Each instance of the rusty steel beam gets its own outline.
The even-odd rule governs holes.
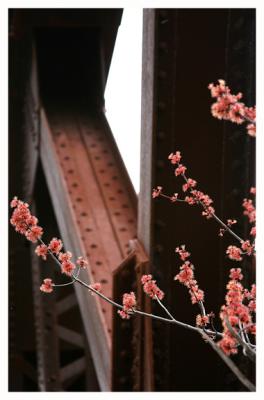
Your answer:
[[[113,338],[112,363],[112,384],[111,389],[114,391],[149,391],[154,390],[153,369],[153,364],[152,327],[152,322],[150,318],[143,318],[139,316],[135,316],[130,320],[122,320],[116,312],[113,316],[113,325],[115,334]],[[141,281],[141,275],[149,273],[149,259],[143,247],[137,239],[132,239],[129,244],[130,248],[130,252],[127,257],[116,270],[114,274],[114,300],[121,302],[123,293],[126,292],[134,291],[136,295],[138,309],[147,312],[151,313],[151,306],[150,299],[143,293]]]
[[[36,341],[36,345],[38,365],[38,384],[40,391],[61,391],[62,387],[60,377],[59,344],[57,330],[57,321],[55,303],[55,298],[52,296],[43,296],[39,289],[42,276],[43,263],[35,256],[33,246],[32,248],[32,273],[33,295],[35,321]],[[52,270],[53,266],[51,262],[47,261],[49,265],[45,265],[46,273],[49,271],[52,277]]]
[[[82,254],[89,259],[89,268],[81,273],[82,279],[88,283],[98,281],[102,283],[104,293],[112,299],[113,295],[112,288],[113,272],[125,257],[128,251],[129,242],[136,234],[136,198],[121,161],[110,131],[104,118],[92,117],[77,112],[73,115],[67,112],[49,112],[49,123],[43,108],[41,114],[41,136],[40,151],[42,163],[58,224],[66,248],[73,252],[75,257]],[[110,378],[110,364],[112,325],[112,306],[98,298],[89,294],[87,290],[80,286],[75,285],[76,292],[100,385],[102,390],[109,390]]]
[[[181,151],[191,176],[195,176],[201,184],[201,190],[206,190],[214,199],[215,207],[224,219],[239,209],[237,182],[243,192],[249,184],[240,166],[247,167],[250,163],[250,147],[241,143],[249,139],[236,127],[219,123],[210,114],[211,98],[206,88],[209,82],[217,80],[220,74],[230,85],[243,90],[249,87],[250,97],[253,102],[254,70],[251,63],[254,52],[254,10],[166,9],[145,10],[144,14],[143,42],[142,143],[141,170],[149,172],[142,174],[139,202],[138,236],[144,245],[151,261],[151,270],[165,294],[164,303],[176,318],[193,324],[193,312],[183,287],[177,287],[173,281],[176,271],[174,248],[183,242],[189,247],[196,265],[197,280],[206,291],[206,303],[214,310],[219,310],[224,298],[220,293],[224,291],[228,276],[225,253],[221,247],[227,247],[224,237],[222,246],[218,237],[218,227],[211,221],[206,225],[198,210],[181,207],[159,199],[151,202],[150,193],[152,188],[161,185],[167,193],[171,194],[179,190],[181,182],[177,181],[167,159],[169,154],[177,150]],[[233,387],[227,372],[210,351],[206,352],[198,338],[175,327],[153,321],[154,362],[155,366],[155,389],[165,391],[185,391],[190,387],[188,376],[192,375],[192,390],[223,390]],[[197,374],[194,366],[202,357],[205,368]],[[190,341],[196,349],[195,354],[185,351]],[[215,259],[214,280],[211,273],[211,259]],[[181,302],[180,308],[175,298],[177,294]],[[191,99],[193,109],[186,107]],[[229,129],[235,135],[229,135]],[[236,139],[241,133],[241,140]],[[233,210],[228,206],[233,203]],[[204,152],[205,147],[211,151]],[[223,191],[224,184],[228,190]]]

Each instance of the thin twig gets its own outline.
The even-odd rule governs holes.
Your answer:
[[[165,311],[172,320],[176,320],[175,319],[166,307],[157,296],[156,294],[155,298],[159,304]]]
[[[227,317],[225,319],[226,324],[228,329],[232,335],[239,343],[242,346],[244,355],[248,356],[251,360],[255,362],[256,360],[256,358],[255,351],[251,349],[248,345],[235,330],[234,330]]]
[[[242,373],[232,360],[224,354],[224,353],[212,339],[203,331],[200,332],[202,336],[210,345],[222,359],[231,370],[244,386],[248,388],[248,390],[252,392],[256,391],[256,388],[254,384],[248,380],[246,376]]]
[[[155,315],[156,314],[151,314],[135,309],[133,311],[129,312],[127,312],[131,315],[135,314],[148,317],[165,322],[170,323],[172,323],[184,328],[194,331],[199,332],[201,331],[201,329],[188,324],[182,322],[175,319],[171,316],[174,319],[169,319]],[[120,309],[124,309],[122,305],[115,302],[93,288],[78,278],[77,277],[76,282],[77,282],[91,291],[95,293],[100,297],[112,305]],[[215,335],[215,332],[214,332],[210,330],[205,330],[207,334],[211,335]],[[217,337],[221,338],[223,335],[219,332],[217,332]]]
[[[232,235],[240,242],[244,240],[241,238],[227,225],[214,213],[210,213],[211,216]],[[198,202],[204,209],[206,211],[207,209],[199,199]],[[188,180],[188,179],[184,173],[182,175],[187,184]],[[192,194],[192,191],[191,192]]]

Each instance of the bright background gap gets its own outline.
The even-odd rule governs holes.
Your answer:
[[[141,80],[142,58],[142,32],[143,10],[139,8],[125,8],[123,14],[117,37],[111,64],[105,91],[105,100],[106,116],[133,185],[137,194],[139,193],[140,175],[140,140],[141,118]]]

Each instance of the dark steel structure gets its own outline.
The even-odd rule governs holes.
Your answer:
[[[225,243],[220,242],[216,224],[202,220],[198,210],[151,199],[152,188],[160,183],[168,192],[175,193],[175,177],[166,162],[169,153],[180,149],[192,177],[198,180],[201,187],[215,199],[215,206],[223,218],[232,217],[239,219],[238,209],[254,178],[254,149],[239,127],[235,129],[211,118],[209,111],[210,101],[206,86],[219,78],[226,78],[231,87],[245,92],[245,102],[253,106],[255,85],[255,10],[175,10],[144,10],[143,45],[141,186],[138,200],[104,114],[104,90],[122,11],[118,9],[52,10],[10,9],[9,91],[10,117],[10,197],[16,195],[30,203],[45,231],[44,240],[48,241],[54,236],[61,237],[66,248],[76,257],[82,254],[89,260],[89,267],[80,275],[86,283],[100,282],[106,295],[120,303],[124,292],[135,290],[140,310],[160,312],[143,294],[140,279],[143,273],[152,272],[166,294],[165,303],[177,318],[193,324],[196,315],[185,290],[172,281],[176,271],[174,248],[184,242],[191,250],[199,282],[206,291],[207,310],[217,312],[223,301],[227,272],[223,256]],[[9,391],[174,391],[243,390],[229,372],[201,339],[176,327],[137,317],[128,321],[122,320],[111,306],[77,285],[65,287],[49,296],[39,292],[40,281],[47,276],[52,276],[56,282],[63,283],[65,279],[51,262],[41,262],[27,242],[10,230],[10,257],[9,322],[10,340]],[[248,226],[240,224],[239,231],[244,232]],[[250,373],[251,365],[241,365]]]

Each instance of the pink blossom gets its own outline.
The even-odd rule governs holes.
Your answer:
[[[209,319],[208,315],[202,316],[199,314],[196,317],[196,325],[200,327],[204,327],[208,324],[209,320]]]
[[[256,324],[251,325],[248,329],[249,333],[253,334],[251,335],[256,335]]]
[[[43,233],[43,229],[39,226],[35,225],[37,226],[32,226],[31,228],[26,231],[25,235],[28,240],[33,242],[34,243],[39,239],[40,239]]]
[[[247,199],[245,198],[242,205],[244,209],[244,210],[243,214],[247,216],[249,218],[249,222],[252,223],[254,223],[256,220],[256,212],[255,207],[251,199]]]
[[[238,317],[242,323],[251,323],[251,319],[250,312],[249,308],[243,304],[241,304],[236,307],[236,312],[238,316]]]
[[[63,245],[61,240],[56,238],[53,238],[50,242],[48,246],[49,250],[54,253],[57,254],[59,254],[60,250],[62,249]]]
[[[241,249],[238,248],[238,247],[230,245],[227,249],[226,252],[227,255],[228,253],[228,257],[233,260],[237,261],[241,261],[242,260],[241,253]]]
[[[232,327],[233,327],[239,324],[239,318],[236,316],[232,314],[228,316],[228,320]]]
[[[226,94],[230,93],[230,90],[227,85],[226,87],[226,83],[224,80],[220,79],[218,81],[219,84],[217,85],[212,84],[214,83],[210,83],[208,86],[208,88],[211,92],[211,96],[214,98],[220,97],[222,94]]]
[[[35,252],[38,256],[41,256],[45,261],[47,258],[48,248],[45,244],[41,244],[36,247]]]
[[[256,302],[255,300],[251,300],[248,305],[249,310],[252,312],[256,312]]]
[[[219,234],[217,234],[221,237],[223,237],[224,233],[225,233],[226,229],[222,228],[219,229]]]
[[[256,195],[256,187],[251,187],[250,189],[250,193],[254,195]]]
[[[189,262],[191,261],[185,261],[180,267],[180,271],[174,278],[174,280],[178,280],[179,282],[183,284],[189,289],[189,293],[191,297],[192,304],[194,304],[198,302],[202,302],[204,299],[204,292],[200,289],[199,288],[197,282],[194,278],[194,266]],[[177,247],[176,252],[181,253],[183,249],[183,261],[186,257],[184,244],[181,248],[182,249],[178,248]],[[187,253],[189,258],[190,253]]]
[[[172,202],[176,202],[178,198],[178,193],[174,193],[173,196],[172,195],[170,199]]]
[[[142,280],[141,278],[141,283],[145,282],[143,285],[143,289],[146,294],[151,298],[155,300],[157,298],[160,300],[162,300],[164,296],[164,292],[160,290],[160,289],[157,285],[155,280],[149,279],[147,278],[150,277],[145,275],[146,278]]]
[[[254,107],[245,107],[245,117],[252,122],[254,122],[255,124],[256,118],[256,106]]]
[[[248,135],[253,136],[251,137],[256,137],[256,125],[254,124],[248,124],[247,127],[247,131]]]
[[[245,240],[247,241],[242,241],[241,243],[241,247],[244,252],[246,252],[247,255],[251,255],[253,252],[254,247],[251,244],[249,240]]]
[[[206,207],[206,208],[202,213],[203,217],[204,216],[208,219],[212,218],[213,214],[215,213],[215,209],[213,207],[209,206],[210,207]]]
[[[124,311],[133,311],[133,309],[136,305],[136,300],[135,293],[133,292],[129,292],[131,293],[127,293],[123,294],[123,307]]]
[[[78,265],[82,268],[86,268],[88,266],[88,262],[85,258],[84,260],[84,257],[80,256],[80,258],[79,256],[76,262],[77,264]]]
[[[170,159],[172,164],[177,164],[179,163],[181,159],[181,155],[180,151],[176,151],[175,154],[171,153],[168,157],[169,161]]]
[[[190,257],[191,254],[187,251],[186,252],[185,245],[181,245],[181,246],[176,248],[175,251],[177,253],[178,253],[181,259],[181,260],[185,261],[188,257]]]
[[[45,280],[44,278],[43,284],[40,286],[40,290],[47,293],[51,293],[53,290],[53,284],[52,279],[48,278],[47,278]]]
[[[130,317],[129,313],[133,311],[136,306],[136,299],[134,291],[129,293],[124,293],[122,302],[123,304],[123,308],[122,310],[118,310],[118,314],[124,319],[129,319]]]
[[[179,280],[179,282],[187,285],[188,287],[191,280],[192,281],[194,277],[193,269],[193,265],[188,261],[186,261],[180,268],[180,272],[175,276],[174,280]]]
[[[196,204],[196,200],[192,197],[190,196],[186,196],[185,199],[185,203],[186,201],[189,205],[193,205]]]
[[[196,202],[198,203],[200,202],[204,208],[204,210],[202,213],[202,215],[206,217],[208,219],[212,217],[215,212],[214,208],[210,205],[214,202],[213,201],[208,195],[203,193],[203,192],[196,190],[192,189],[194,190],[191,190],[191,193]],[[185,198],[185,200],[189,200],[187,199]]]
[[[211,108],[211,112],[213,116],[219,119],[229,120],[235,123],[240,124],[244,122],[250,122],[247,126],[247,130],[248,134],[252,136],[256,136],[256,107],[246,107],[244,103],[240,102],[240,100],[242,97],[242,93],[239,93],[236,95],[231,94],[229,88],[226,84],[224,80],[218,80],[219,84],[215,86],[212,82],[208,87],[211,92],[211,97],[216,98],[216,102],[212,104]]]
[[[16,231],[24,235],[25,235],[28,230],[31,226],[32,218],[31,214],[28,208],[28,204],[23,202],[19,200],[15,200],[15,204],[17,204],[17,205],[12,214],[10,221],[13,226],[14,226]]]
[[[13,208],[17,207],[19,203],[19,201],[16,195],[12,200],[10,204],[10,207]]]
[[[241,269],[239,268],[232,268],[230,271],[230,275],[229,275],[232,280],[240,280],[240,282],[243,278],[243,275],[241,273]]]
[[[147,282],[151,280],[152,280],[152,275],[150,274],[146,275],[143,275],[141,278],[141,282],[143,285]]]
[[[237,223],[237,220],[233,219],[228,219],[227,222],[227,224],[229,227],[232,226],[232,225]]]
[[[250,230],[250,235],[255,237],[256,235],[256,226],[252,227],[251,232]]]
[[[184,165],[180,164],[179,165],[175,170],[175,174],[176,176],[180,175],[185,174],[185,172],[187,169]]]
[[[190,178],[188,178],[187,180],[187,184],[186,182],[182,187],[182,189],[185,193],[189,188],[192,188],[196,186],[197,184],[198,183],[194,180]]]
[[[118,310],[117,312],[120,316],[122,319],[130,319],[130,315],[128,313],[123,310]]]
[[[218,343],[218,345],[226,355],[236,354],[237,352],[237,347],[238,345],[236,340],[231,334],[225,333],[224,337]]]
[[[244,112],[245,105],[242,103],[236,102],[238,103],[236,103],[230,107],[229,112],[229,117],[230,121],[231,121],[238,124],[242,124],[244,121],[245,110]]]
[[[72,257],[72,253],[68,251],[66,253],[60,252],[59,251],[58,257],[59,261],[64,262],[70,261]]]
[[[162,191],[162,187],[161,186],[157,186],[156,190],[155,188],[154,190],[153,188],[152,197],[153,198],[159,197]]]
[[[191,296],[191,298],[192,304],[193,304],[204,301],[204,294],[203,290],[199,289],[197,285],[193,286],[191,286],[189,292]]]
[[[63,261],[61,264],[61,272],[69,276],[71,276],[74,269],[75,269],[75,265],[72,262],[68,261]]]
[[[30,215],[27,220],[27,224],[30,226],[34,226],[37,225],[38,221],[38,220],[35,216],[31,215]]]

